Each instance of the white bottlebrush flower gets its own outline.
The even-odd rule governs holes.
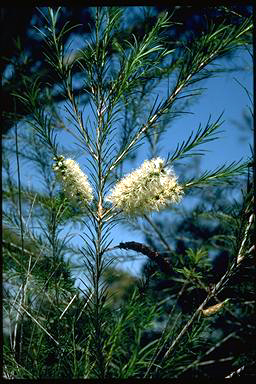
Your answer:
[[[158,211],[165,208],[171,203],[176,203],[180,201],[183,194],[183,189],[177,182],[177,178],[171,168],[165,169],[164,166],[164,160],[158,157],[151,160],[145,160],[141,167],[131,173],[116,184],[107,199],[109,201],[119,209],[132,216],[145,214],[155,210]]]
[[[90,185],[87,177],[82,171],[79,166],[74,160],[70,159],[66,159],[62,156],[57,156],[59,157],[54,158],[55,162],[53,169],[56,173],[58,178],[63,184],[65,192],[72,198],[77,198],[84,201],[84,203],[90,202],[93,198],[92,189]]]

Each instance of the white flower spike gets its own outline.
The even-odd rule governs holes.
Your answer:
[[[56,173],[58,178],[63,182],[64,189],[69,196],[73,198],[82,199],[86,204],[93,199],[92,189],[90,185],[87,177],[82,171],[79,166],[74,160],[70,159],[66,159],[62,156],[54,157],[55,165],[53,165],[53,169]]]
[[[107,198],[116,208],[120,209],[127,214],[131,216],[142,215],[155,210],[158,211],[165,208],[172,203],[178,203],[181,199],[183,195],[183,189],[177,182],[177,178],[172,168],[164,169],[164,160],[158,157],[151,160],[145,160],[141,167],[134,171],[117,183]]]

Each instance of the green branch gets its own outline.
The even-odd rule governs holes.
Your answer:
[[[175,161],[175,160],[197,155],[203,155],[204,150],[197,151],[193,152],[189,152],[198,146],[214,140],[218,139],[218,136],[216,136],[217,131],[223,122],[219,122],[222,115],[222,113],[219,118],[214,123],[210,124],[210,117],[207,123],[205,129],[202,130],[201,123],[196,133],[192,132],[187,140],[182,142],[182,144],[178,144],[172,156],[169,155],[167,159],[167,165],[169,165]],[[217,132],[220,133],[220,131]]]
[[[213,185],[221,183],[230,182],[234,176],[240,175],[244,173],[248,167],[248,162],[240,164],[241,161],[235,162],[235,161],[226,166],[225,164],[219,167],[212,171],[206,171],[198,178],[193,178],[188,181],[182,186],[186,189],[193,187],[197,187],[209,184]]]

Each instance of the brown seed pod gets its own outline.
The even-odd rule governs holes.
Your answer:
[[[220,303],[214,305],[202,310],[202,314],[205,316],[209,316],[214,314],[218,312],[224,305],[228,300],[227,298],[226,300]]]

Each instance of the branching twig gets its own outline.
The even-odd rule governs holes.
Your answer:
[[[163,244],[168,252],[172,253],[172,251],[169,244],[168,243],[165,239],[161,232],[152,220],[146,215],[144,215],[144,217],[152,227],[157,234],[160,240]]]
[[[149,363],[148,368],[144,376],[144,378],[146,378],[152,367],[157,358],[160,354],[164,348],[166,343],[168,339],[167,338],[164,342],[163,338],[168,327],[170,322],[173,318],[172,316],[175,308],[179,299],[183,293],[187,285],[187,282],[185,282],[181,288],[176,298],[175,302],[172,307],[170,314],[169,314],[167,322],[165,327],[159,340],[156,350]],[[172,325],[172,328],[173,330],[176,325],[176,323],[180,317],[180,315],[179,313]],[[159,347],[160,345],[160,349]]]
[[[18,138],[17,125],[16,116],[15,117],[15,141],[16,157],[17,165],[18,187],[18,198],[19,210],[18,208],[19,214],[20,225],[21,241],[21,252],[22,262],[24,259],[24,246],[23,225],[22,214],[21,193],[21,187],[20,170],[20,166],[18,150]],[[17,311],[16,322],[15,321],[14,331],[13,344],[13,348],[15,351],[16,343],[16,339],[18,326],[18,322],[20,315],[20,311]],[[21,306],[24,302],[25,296],[25,291],[26,281],[23,277],[22,279],[21,296],[20,301],[19,308],[21,308]],[[22,327],[21,330],[21,340],[19,348],[19,356],[21,356],[22,342]],[[16,114],[16,101],[14,98],[14,109],[15,116]]]
[[[15,309],[21,314],[20,311],[21,308],[36,324],[51,338],[58,346],[59,344],[60,343],[56,340],[54,338],[38,321],[21,305],[20,304],[20,309],[18,308]],[[14,306],[15,305],[11,303],[11,305],[12,305]]]
[[[222,339],[212,347],[208,350],[206,351],[204,355],[201,356],[190,364],[185,367],[180,373],[179,375],[183,374],[185,372],[191,368],[200,364],[204,364],[205,362],[200,363],[201,360],[205,357],[211,353],[221,345],[227,341],[228,340],[235,335],[235,332],[233,332],[231,333]]]
[[[11,251],[14,250],[14,251],[18,251],[22,252],[22,247],[19,246],[11,242],[4,240],[2,240],[3,246],[7,249]],[[32,255],[32,256],[36,257],[33,253],[24,248],[23,247],[23,252],[28,255]]]
[[[209,293],[205,299],[197,309],[182,329],[169,348],[166,352],[162,360],[162,361],[166,359],[183,336],[194,321],[201,313],[205,306],[213,296],[215,296],[222,286],[231,275],[237,263],[233,263],[229,270],[226,271],[226,272],[219,281],[213,288]],[[157,372],[159,368],[159,364],[156,368],[155,372]]]
[[[254,215],[252,213],[249,218],[249,221],[244,233],[244,237],[239,250],[237,258],[237,264],[241,264],[240,263],[243,259],[245,255],[244,254],[244,249],[246,241],[248,237],[248,233],[254,219]]]

